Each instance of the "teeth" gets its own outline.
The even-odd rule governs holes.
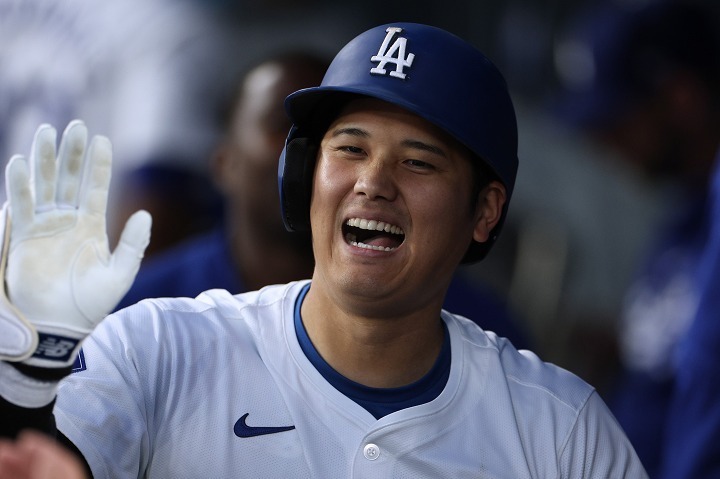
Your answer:
[[[377,231],[384,231],[393,234],[404,235],[403,231],[400,227],[383,222],[374,220],[370,220],[358,218],[351,218],[345,223],[349,226],[355,227],[366,230]]]
[[[355,241],[349,241],[349,243],[353,246],[368,249],[379,251],[391,251],[395,249],[396,248],[384,247],[370,245],[363,243]]]

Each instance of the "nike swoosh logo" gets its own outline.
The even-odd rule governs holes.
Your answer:
[[[246,413],[234,424],[234,431],[235,435],[241,438],[247,438],[283,432],[295,429],[295,426],[271,427],[255,427],[246,425],[246,420],[250,413]]]

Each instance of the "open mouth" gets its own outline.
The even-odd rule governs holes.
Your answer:
[[[343,226],[343,232],[346,242],[352,246],[379,251],[392,251],[398,248],[403,242],[405,237],[404,232],[400,227],[379,221],[359,218],[349,218]]]

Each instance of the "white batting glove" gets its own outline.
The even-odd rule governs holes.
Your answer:
[[[72,364],[82,341],[117,304],[132,285],[150,236],[151,217],[146,211],[138,211],[128,220],[115,251],[111,254],[109,250],[105,217],[111,172],[112,148],[109,139],[95,135],[86,151],[87,129],[81,121],[75,120],[68,125],[63,135],[56,160],[56,130],[48,125],[41,125],[35,134],[29,161],[18,155],[12,157],[6,168],[6,188],[9,199],[2,209],[4,231],[0,266],[4,287],[0,294],[0,358],[42,368],[64,368]]]

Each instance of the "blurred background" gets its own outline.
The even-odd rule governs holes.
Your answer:
[[[456,33],[484,51],[506,75],[518,115],[520,169],[505,232],[486,261],[466,268],[464,274],[497,290],[521,320],[541,355],[574,371],[601,389],[613,372],[617,359],[617,328],[623,297],[648,239],[673,195],[665,183],[651,181],[618,157],[618,153],[595,142],[556,115],[555,100],[560,91],[591,76],[593,66],[587,52],[567,37],[588,3],[575,0],[269,0],[258,2],[223,0],[109,0],[98,2],[75,0],[0,0],[0,158],[6,160],[14,153],[27,154],[37,125],[47,121],[61,131],[69,120],[82,117],[92,133],[108,135],[114,144],[116,181],[112,190],[110,233],[112,239],[129,212],[144,206],[156,216],[151,254],[211,225],[218,216],[218,201],[208,176],[208,160],[222,132],[222,118],[241,71],[269,52],[288,46],[309,48],[330,56],[357,34],[377,24],[400,20],[434,24]],[[647,2],[624,0],[618,8]],[[175,190],[169,193],[158,200],[158,191]]]

